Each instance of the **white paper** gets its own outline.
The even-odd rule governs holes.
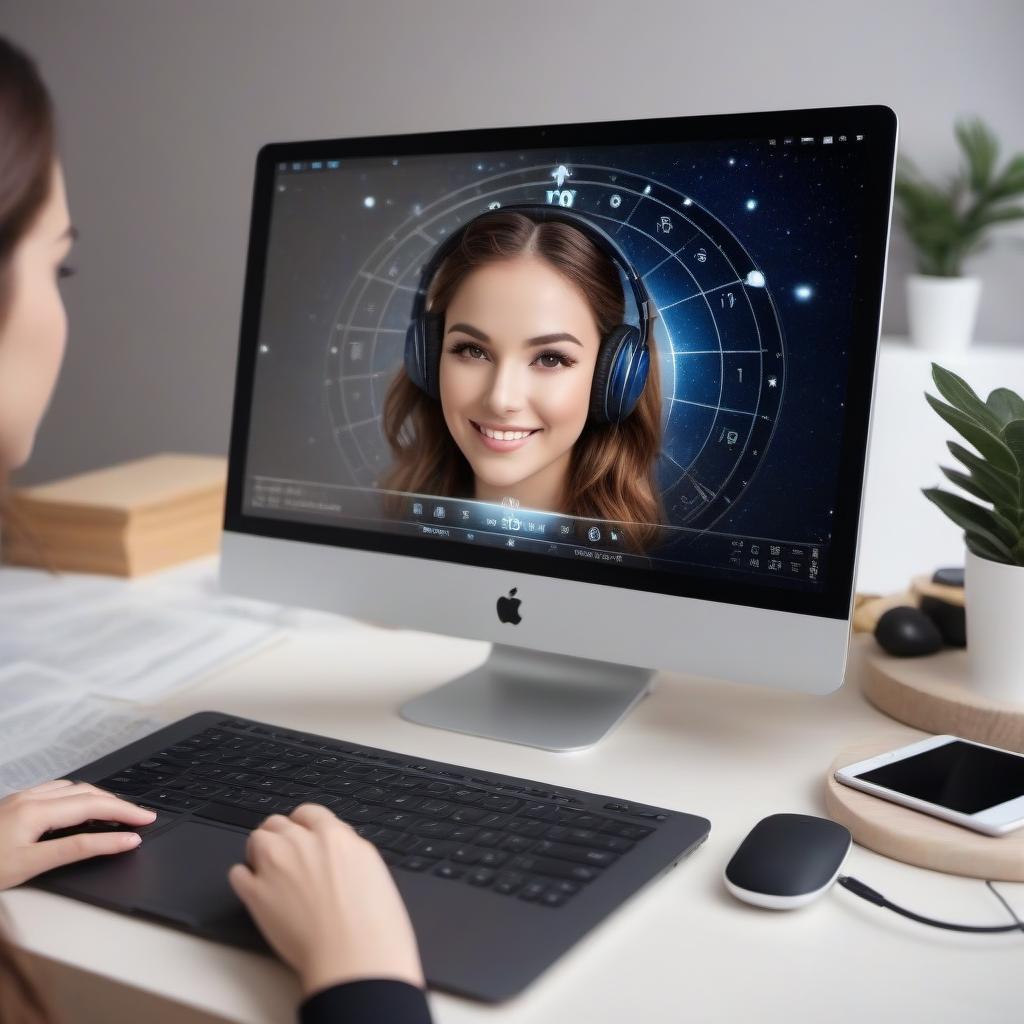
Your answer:
[[[7,579],[8,570],[0,570],[0,663],[29,662],[78,679],[89,692],[132,702],[154,703],[189,685],[227,660],[257,650],[279,633],[280,606],[267,606],[252,616],[203,584],[204,577],[213,580],[213,566],[207,563],[198,577],[195,571],[162,581],[158,577],[142,582],[74,575],[56,578],[41,572],[17,573],[14,580]]]
[[[0,796],[67,774],[159,728],[163,723],[155,719],[128,712],[122,706],[90,695],[78,680],[43,666],[20,662],[0,669]]]
[[[111,710],[96,698],[85,697],[79,703],[65,707],[61,716],[64,730],[55,734],[38,732],[33,747],[0,765],[0,797],[71,773],[87,764],[155,731],[166,723],[158,720]]]

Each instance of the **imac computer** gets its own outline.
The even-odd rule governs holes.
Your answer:
[[[884,105],[395,135],[267,145],[257,158],[236,387],[221,575],[231,592],[349,614],[382,623],[493,641],[493,653],[479,670],[410,701],[400,713],[416,722],[558,751],[593,745],[641,698],[657,668],[820,694],[836,689],[844,676],[891,207],[897,121]]]

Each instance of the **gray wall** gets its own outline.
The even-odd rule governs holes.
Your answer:
[[[859,103],[888,103],[901,117],[902,149],[936,172],[952,172],[956,157],[950,125],[956,115],[982,113],[1012,151],[1024,149],[1024,4],[1018,0],[809,2],[629,0],[625,3],[376,0],[372,3],[110,0],[0,0],[0,30],[36,55],[57,101],[73,217],[82,234],[73,261],[80,271],[65,289],[72,326],[66,366],[32,461],[17,479],[32,482],[157,450],[226,451],[254,155],[262,142],[298,138]],[[970,268],[986,281],[977,337],[994,344],[1023,345],[1018,298],[1024,251],[1020,234],[1006,235]],[[902,278],[909,267],[906,245],[895,237],[884,325],[888,334],[906,331]]]

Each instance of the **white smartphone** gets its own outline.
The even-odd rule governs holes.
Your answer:
[[[841,783],[965,827],[993,836],[1005,834],[1024,825],[1024,755],[948,735],[938,735],[836,770],[835,777]]]

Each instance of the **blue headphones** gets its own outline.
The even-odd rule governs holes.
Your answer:
[[[590,403],[590,419],[597,423],[617,423],[626,419],[636,406],[647,380],[649,365],[647,342],[651,328],[650,298],[639,275],[607,233],[585,218],[566,209],[543,205],[517,204],[504,207],[504,211],[520,212],[537,222],[558,221],[570,224],[584,234],[608,255],[629,281],[639,312],[639,327],[626,324],[617,325],[602,339],[594,374]],[[423,269],[411,312],[411,321],[407,330],[404,360],[405,371],[413,383],[432,398],[439,401],[439,371],[444,323],[444,315],[426,311],[427,294],[435,273],[443,261],[458,245],[475,218],[441,242]]]

